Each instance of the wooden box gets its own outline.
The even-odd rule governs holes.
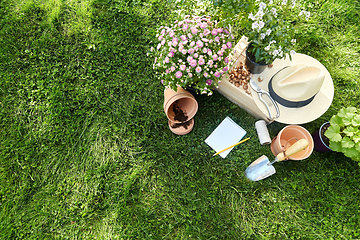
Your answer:
[[[259,109],[253,99],[252,95],[247,93],[242,86],[237,87],[232,83],[229,82],[229,74],[227,73],[222,76],[221,82],[217,85],[219,86],[218,91],[220,93],[228,99],[237,105],[245,110],[249,113],[256,118],[260,119],[264,119],[265,121],[269,121],[268,117]],[[232,58],[237,60],[233,67],[239,66],[241,62],[245,63],[245,57],[246,59],[245,51],[248,44],[247,37],[243,36],[240,41],[236,44],[235,48],[235,52]],[[250,85],[247,86],[250,88]]]

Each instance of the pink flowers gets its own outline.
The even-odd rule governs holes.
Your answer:
[[[197,65],[197,61],[196,60],[192,60],[190,63],[191,68],[192,67],[196,67]]]
[[[181,71],[177,71],[175,74],[176,78],[180,78],[182,76],[182,72]]]
[[[200,26],[200,28],[205,29],[207,27],[207,23],[201,23]]]
[[[182,41],[186,41],[187,39],[186,35],[181,35],[180,38]]]
[[[213,90],[217,85],[223,73],[229,71],[227,65],[231,63],[229,57],[225,57],[232,51],[231,37],[224,28],[214,28],[216,25],[215,21],[211,21],[209,17],[188,16],[171,25],[171,27],[161,26],[156,36],[157,45],[156,49],[152,48],[151,54],[154,54],[156,58],[153,68],[158,70],[159,79],[164,85],[172,87],[178,85],[185,87],[190,84],[194,84],[196,88],[210,96]]]
[[[204,29],[204,33],[203,31],[204,36],[206,36],[211,33],[209,29]]]
[[[190,28],[192,33],[193,34],[197,34],[198,30],[196,27],[192,27]]]

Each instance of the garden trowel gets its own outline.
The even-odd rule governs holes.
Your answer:
[[[281,152],[275,157],[274,161],[270,162],[268,158],[264,155],[259,158],[249,165],[247,169],[245,171],[245,175],[249,180],[254,181],[258,181],[268,177],[276,173],[276,171],[273,165],[273,163],[284,160],[288,157],[299,152],[304,149],[308,146],[308,141],[304,139],[301,139],[295,143],[288,148],[287,148],[285,152]]]

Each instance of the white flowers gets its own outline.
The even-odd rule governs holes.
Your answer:
[[[304,10],[302,10],[299,14],[299,16],[305,15],[305,19],[308,20],[310,17],[310,12],[308,12]]]
[[[273,8],[270,10],[272,14],[273,14],[275,18],[277,17],[277,13],[276,10],[277,12],[276,8]]]
[[[295,44],[296,43],[296,39],[292,39],[291,42],[291,43]]]
[[[250,19],[254,21],[256,20],[255,15],[254,17],[253,13],[250,13],[248,17]]]
[[[260,31],[265,25],[266,24],[262,21],[258,21],[260,22],[253,22],[252,25],[252,29],[258,31],[256,32],[260,32]]]

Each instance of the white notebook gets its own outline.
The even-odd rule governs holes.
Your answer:
[[[233,121],[230,117],[226,117],[219,125],[205,140],[206,143],[217,152],[218,152],[238,142],[245,136],[246,132],[245,130]],[[222,158],[225,158],[230,152],[233,148],[231,148],[219,154]]]

